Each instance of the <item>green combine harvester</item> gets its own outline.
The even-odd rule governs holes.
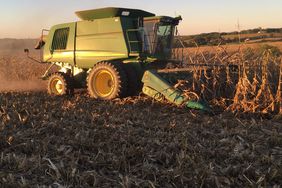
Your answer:
[[[179,106],[185,106],[196,109],[205,110],[209,110],[203,105],[195,101],[190,101],[184,96],[183,92],[175,88],[168,82],[160,76],[157,72],[165,67],[167,63],[171,61],[172,48],[172,44],[174,37],[175,29],[182,17],[173,18],[166,16],[159,16],[142,10],[122,8],[105,8],[101,9],[89,10],[76,12],[81,21],[56,25],[49,30],[43,30],[41,38],[35,49],[41,49],[42,55],[42,60],[37,62],[44,63],[50,63],[51,65],[42,78],[48,80],[48,93],[52,95],[64,95],[72,93],[75,88],[87,88],[88,92],[90,96],[97,99],[108,100],[135,95],[142,91],[143,93],[160,101],[167,100]],[[59,66],[60,70],[54,73],[50,73],[53,66]],[[28,53],[28,48],[24,51]]]

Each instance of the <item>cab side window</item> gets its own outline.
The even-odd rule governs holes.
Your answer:
[[[57,29],[54,34],[52,45],[52,50],[65,50],[67,47],[68,38],[69,34],[70,28],[60,28],[62,29]]]

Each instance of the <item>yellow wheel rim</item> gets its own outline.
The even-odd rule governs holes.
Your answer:
[[[61,80],[57,78],[56,78],[52,80],[51,83],[51,87],[52,93],[56,94],[57,95],[61,95],[63,92],[63,84]]]
[[[109,71],[105,70],[100,70],[102,71],[97,72],[94,78],[94,89],[97,94],[101,97],[106,97],[110,95],[113,92],[114,88],[114,80],[113,76]]]

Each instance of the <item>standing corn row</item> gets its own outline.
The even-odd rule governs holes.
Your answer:
[[[222,110],[227,110],[235,112],[260,113],[274,114],[278,113],[282,114],[282,103],[281,99],[282,81],[282,65],[278,61],[279,57],[274,57],[270,50],[265,51],[263,54],[254,56],[245,56],[244,52],[240,51],[233,53],[227,53],[226,51],[214,50],[214,54],[211,52],[202,52],[198,49],[195,54],[186,54],[187,57],[181,59],[188,60],[183,64],[193,64],[197,65],[202,64],[209,64],[212,69],[207,73],[206,69],[201,70],[195,69],[186,79],[187,87],[190,92],[196,93],[212,105],[218,107]],[[236,73],[230,70],[229,64],[234,65],[238,65],[238,69]],[[213,66],[217,64],[224,65],[220,68]]]

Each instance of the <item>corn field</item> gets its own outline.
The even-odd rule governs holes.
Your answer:
[[[181,49],[174,56],[182,60],[177,66],[171,63],[170,68],[189,68],[191,72],[164,75],[190,98],[207,102],[214,108],[216,115],[209,115],[196,111],[157,102],[143,95],[110,101],[91,100],[84,91],[73,96],[56,97],[50,96],[43,90],[8,92],[0,92],[0,187],[56,187],[60,188],[77,187],[147,187],[151,188],[163,187],[279,187],[282,183],[282,122],[277,113],[281,112],[281,58],[268,52],[257,56],[247,57],[241,52],[230,54],[219,47],[216,53],[198,52],[191,54],[182,54]],[[0,57],[0,73],[4,78],[0,78],[1,84],[12,85],[13,81],[33,81],[43,73],[46,67],[41,67],[24,59],[21,53]],[[21,82],[13,87],[27,89],[27,85]],[[260,115],[267,112],[267,119]],[[30,88],[38,88],[42,83],[38,84]]]
[[[181,60],[181,64],[177,67],[190,67],[191,73],[185,76],[177,82],[176,86],[185,91],[188,95],[192,93],[197,98],[209,102],[217,110],[231,111],[235,113],[248,113],[275,114],[282,113],[282,98],[281,94],[282,80],[282,69],[281,56],[276,56],[269,50],[264,51],[262,54],[249,56],[239,49],[236,53],[229,53],[223,48],[219,47],[213,52],[205,52],[197,51],[192,54],[185,53],[183,49],[176,49],[174,52],[174,58]]]

